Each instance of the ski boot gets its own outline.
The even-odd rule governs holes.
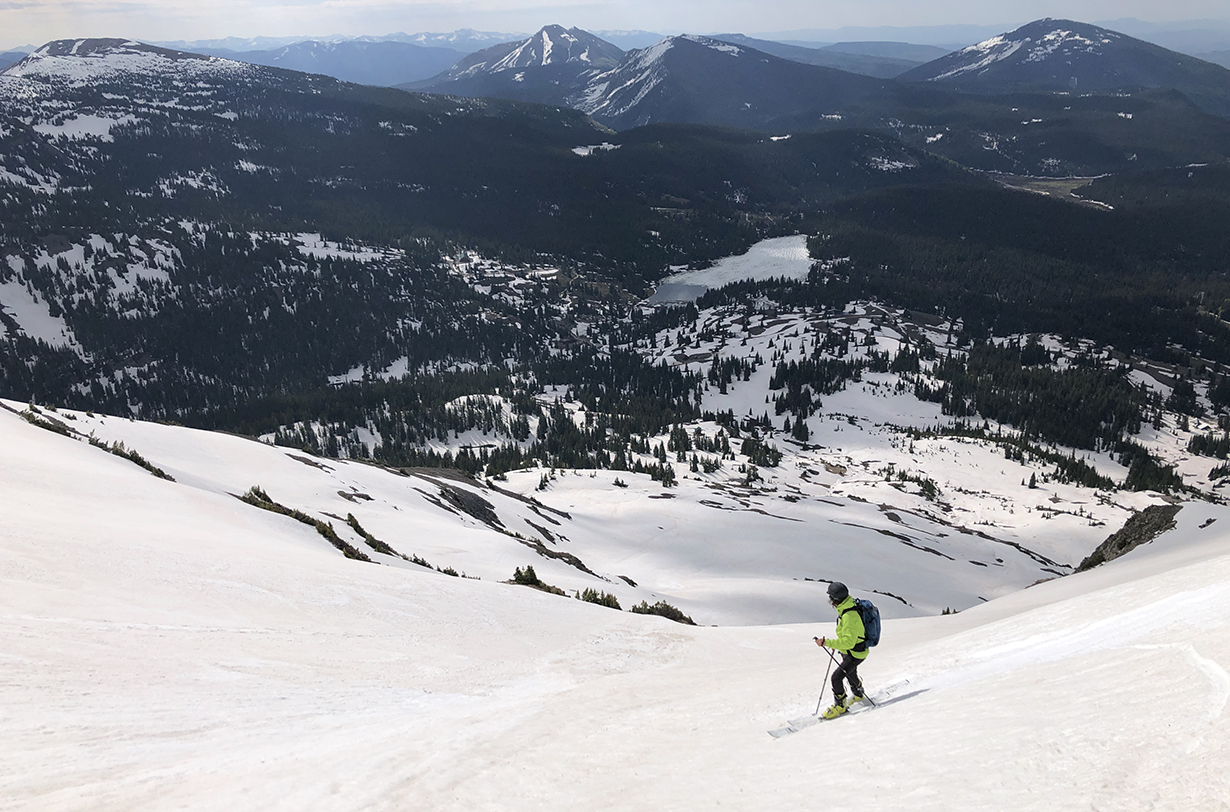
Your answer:
[[[823,712],[822,718],[826,720],[834,719],[847,712],[847,703],[845,695],[835,697],[833,705]]]

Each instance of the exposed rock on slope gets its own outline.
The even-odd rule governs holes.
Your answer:
[[[1159,536],[1175,527],[1175,518],[1181,509],[1181,505],[1156,505],[1147,508],[1131,517],[1122,529],[1113,534],[1080,564],[1077,571],[1085,571],[1117,558],[1144,544],[1151,542]]]

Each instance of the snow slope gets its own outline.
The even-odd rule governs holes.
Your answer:
[[[367,810],[819,808],[902,809],[1225,809],[1229,795],[1226,711],[1230,688],[1230,509],[1204,504],[1185,505],[1176,530],[1098,570],[1048,582],[955,615],[891,621],[862,673],[873,691],[895,685],[895,703],[774,741],[764,731],[814,710],[826,660],[809,640],[832,625],[691,628],[502,584],[345,560],[304,525],[238,502],[187,470],[172,484],[98,448],[42,430],[0,410],[5,463],[0,473],[0,754],[0,808],[47,810],[260,809]],[[243,480],[268,480],[273,461],[253,453]],[[200,455],[223,464],[222,445],[204,444]]]
[[[403,559],[374,553],[347,524],[348,515],[401,555],[487,581],[508,580],[516,568],[532,565],[543,580],[573,593],[593,589],[615,595],[623,608],[665,600],[703,624],[755,624],[812,621],[826,616],[825,580],[843,580],[858,594],[876,598],[886,617],[912,617],[968,607],[1066,572],[1127,518],[1126,504],[1145,506],[1155,500],[1146,494],[1121,494],[1113,500],[1096,501],[1087,489],[1059,485],[1031,491],[1018,484],[1015,465],[1004,476],[1013,487],[1002,493],[993,481],[1006,462],[992,449],[950,440],[922,441],[910,452],[895,447],[895,435],[869,424],[859,430],[843,419],[827,427],[844,446],[806,452],[756,486],[743,485],[732,461],[714,474],[690,473],[680,464],[680,484],[668,491],[645,475],[614,471],[551,471],[540,469],[510,472],[506,482],[457,480],[437,471],[416,471],[407,477],[363,462],[311,458],[300,452],[221,434],[65,411],[56,413],[73,431],[133,449],[187,487],[230,501],[257,485],[275,501],[333,525],[342,538],[387,565],[415,567]],[[884,478],[879,466],[897,459],[904,472],[916,453],[968,483],[983,482],[988,492],[965,498],[946,477],[941,480],[954,505],[946,510]],[[0,412],[0,426],[24,426],[12,412]],[[75,441],[51,436],[61,446]]]

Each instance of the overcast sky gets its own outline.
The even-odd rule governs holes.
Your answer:
[[[444,32],[464,28],[502,32],[532,32],[551,22],[591,30],[641,29],[665,34],[735,32],[750,34],[804,29],[829,29],[847,26],[907,26],[964,23],[995,25],[1020,23],[1047,16],[1093,21],[1131,17],[1154,21],[1230,17],[1230,0],[1066,0],[1023,0],[1017,3],[998,0],[648,0],[313,0],[0,0],[0,47],[45,43],[53,39],[85,37],[125,37],[147,40],[193,40],[231,36],[270,36],[381,35],[396,32]]]

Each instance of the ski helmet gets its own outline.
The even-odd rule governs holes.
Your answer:
[[[849,595],[848,589],[842,582],[831,582],[828,587],[827,592],[831,603],[838,604],[845,600]]]

